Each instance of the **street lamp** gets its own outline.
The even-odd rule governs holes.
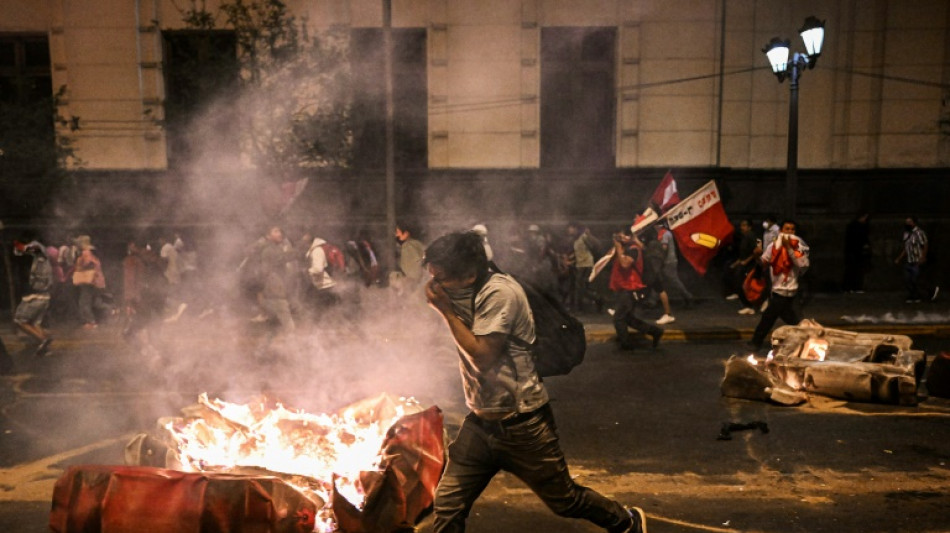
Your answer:
[[[786,191],[786,213],[789,218],[795,218],[797,199],[797,155],[798,133],[798,90],[799,78],[804,69],[813,69],[820,55],[824,38],[824,22],[813,16],[808,16],[799,32],[807,52],[795,52],[789,62],[789,49],[790,41],[774,37],[763,49],[771,65],[773,71],[781,84],[787,76],[790,81],[790,89]]]

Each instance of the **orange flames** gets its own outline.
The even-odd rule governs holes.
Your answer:
[[[395,399],[386,395],[356,403],[335,414],[313,414],[288,409],[278,403],[269,406],[264,399],[242,405],[209,398],[206,393],[198,398],[197,416],[175,419],[164,424],[175,445],[174,453],[182,471],[238,472],[258,469],[291,476],[303,476],[310,479],[296,485],[307,494],[318,497],[322,503],[329,502],[334,480],[339,493],[358,506],[362,505],[364,496],[360,481],[360,472],[378,469],[381,458],[381,448],[388,430],[400,417],[423,410],[413,399]],[[333,531],[330,510],[325,508],[318,520],[318,529]]]
[[[810,338],[804,345],[801,352],[801,358],[811,360],[824,361],[829,347],[828,341],[822,339]]]

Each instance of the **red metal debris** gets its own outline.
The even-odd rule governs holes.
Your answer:
[[[148,466],[89,466],[71,466],[55,485],[49,529],[55,533],[98,533],[208,531],[258,531],[270,533],[300,533],[314,531],[317,513],[324,507],[324,502],[310,497],[276,476],[247,475],[207,472],[190,473]],[[432,504],[445,461],[443,419],[441,410],[434,406],[422,411],[401,417],[389,429],[381,448],[383,459],[378,470],[362,472],[361,480],[365,493],[362,511],[333,489],[332,508],[338,531],[345,533],[382,533],[410,530]],[[139,460],[164,460],[166,453],[135,454]],[[146,441],[133,441],[144,447]],[[159,441],[148,441],[155,447]]]
[[[317,504],[283,481],[275,477],[247,476],[213,473],[188,473],[151,467],[86,465],[70,467],[55,484],[49,527],[54,533],[122,533],[204,531],[258,531],[272,533],[304,533],[314,531]]]

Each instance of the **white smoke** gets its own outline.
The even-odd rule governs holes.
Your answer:
[[[947,323],[950,319],[950,314],[940,313],[930,313],[922,311],[918,311],[912,314],[888,312],[881,315],[871,315],[865,314],[853,316],[851,315],[844,315],[840,318],[849,323],[891,324],[918,324]]]

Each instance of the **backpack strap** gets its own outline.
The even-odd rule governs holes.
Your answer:
[[[480,291],[494,274],[506,274],[492,261],[488,261],[489,269],[486,274],[478,278],[473,288],[471,303],[472,318],[474,323],[475,311],[475,299]],[[530,343],[514,335],[509,335],[507,337],[520,346],[531,351],[537,342],[537,338],[534,343]],[[515,278],[516,282],[523,287],[521,281]]]

